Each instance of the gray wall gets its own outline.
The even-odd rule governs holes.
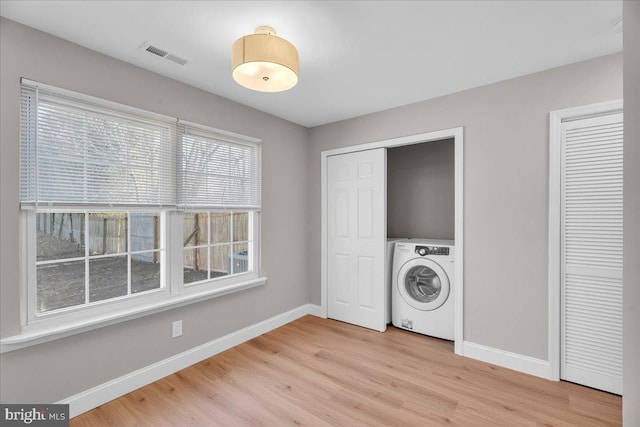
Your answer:
[[[622,54],[616,54],[489,85],[426,101],[311,129],[310,174],[308,197],[312,226],[308,235],[309,242],[314,242],[310,255],[310,277],[315,279],[310,302],[320,303],[320,152],[325,150],[460,126],[464,126],[464,158],[465,310],[464,338],[468,341],[541,359],[547,360],[547,330],[548,308],[547,298],[548,170],[548,130],[549,111],[622,98]]]
[[[387,236],[394,237],[454,239],[454,144],[452,139],[392,148],[387,150]]]
[[[309,299],[306,246],[307,209],[305,205],[308,152],[308,130],[302,127],[133,66],[2,18],[0,22],[0,178],[0,333],[3,338],[19,333],[19,238],[18,234],[19,202],[19,122],[20,76],[34,80],[167,115],[263,139],[262,272],[269,280],[264,286],[51,342],[4,354],[0,358],[1,381],[0,394],[3,402],[54,402],[247,326],[306,303]],[[184,336],[171,340],[171,321],[183,319]],[[282,263],[282,254],[286,254],[287,263]]]
[[[308,130],[296,125],[127,64],[1,18],[0,23],[0,296],[0,336],[6,337],[19,332],[19,241],[18,236],[19,80],[21,76],[95,96],[263,139],[262,268],[270,282],[265,286],[5,354],[0,357],[2,403],[26,401],[52,402],[62,399],[307,302],[320,304],[320,151],[458,126],[465,127],[465,340],[542,359],[547,359],[547,252],[548,111],[622,98],[622,55],[614,55],[518,78],[391,110]],[[639,243],[638,192],[625,194],[625,423],[638,425],[638,408],[630,405],[640,397],[638,323]],[[638,3],[626,2],[625,7],[625,67],[630,67],[627,73],[625,111],[628,116],[625,139],[638,141]],[[625,162],[635,167],[640,159],[638,145],[626,144]],[[184,320],[184,337],[170,340],[170,322],[179,318]],[[625,185],[639,181],[638,172],[626,166]],[[282,263],[280,253],[287,253],[287,263]]]
[[[640,189],[640,39],[640,1],[625,1],[623,6],[624,48],[624,214],[624,336],[623,425],[630,427],[640,426]]]

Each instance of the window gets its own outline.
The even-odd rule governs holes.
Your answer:
[[[80,312],[89,317],[101,307],[131,307],[139,303],[160,302],[233,286],[258,277],[258,233],[260,206],[260,149],[259,140],[147,112],[29,81],[23,79],[21,109],[21,183],[22,235],[27,257],[22,274],[28,302],[25,325]]]
[[[152,212],[48,212],[36,214],[36,252],[37,314],[118,298],[163,288],[164,278],[161,261],[164,257],[164,249],[161,245],[160,232],[161,214]]]
[[[252,212],[211,212],[190,212],[184,214],[183,229],[184,242],[183,273],[183,282],[187,284],[237,274],[253,271],[253,242],[250,237],[250,228]]]
[[[192,209],[184,212],[183,223],[184,250],[183,259],[183,283],[188,284],[254,271],[254,232],[255,218],[260,206],[260,153],[258,144],[243,144],[233,140],[233,134],[217,135],[185,121],[178,125],[180,169],[178,199],[179,205]]]
[[[95,103],[83,102],[73,97],[22,84],[21,132],[21,206],[29,208],[43,206],[75,205],[110,206],[118,205],[135,206],[152,206],[175,205],[176,179],[173,128],[173,123],[100,106]]]

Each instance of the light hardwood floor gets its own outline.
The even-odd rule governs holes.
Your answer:
[[[71,426],[253,426],[258,425],[275,426],[298,425],[321,426],[435,426],[444,425],[471,426],[588,426],[621,424],[621,397],[565,382],[553,382],[455,355],[452,343],[411,333],[391,327],[384,334],[336,321],[307,316],[149,385],[72,419]]]

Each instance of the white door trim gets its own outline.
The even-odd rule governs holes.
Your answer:
[[[560,380],[561,320],[561,309],[560,305],[561,295],[561,264],[561,152],[562,148],[561,135],[561,125],[563,121],[567,121],[621,112],[623,111],[623,100],[615,100],[606,102],[559,110],[550,112],[549,161],[549,194],[548,265],[548,347],[549,369],[548,379],[558,381]]]
[[[454,153],[455,223],[454,227],[455,241],[455,262],[454,305],[455,310],[454,343],[455,354],[463,355],[463,276],[464,270],[463,253],[463,149],[463,127],[458,127],[438,131],[412,135],[325,151],[321,152],[321,316],[327,318],[327,166],[327,157],[329,156],[379,148],[389,148],[445,139],[454,138]]]

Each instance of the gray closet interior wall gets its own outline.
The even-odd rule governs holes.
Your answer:
[[[454,239],[454,139],[443,140],[398,147],[388,149],[387,156],[387,237],[397,237],[445,239]]]

